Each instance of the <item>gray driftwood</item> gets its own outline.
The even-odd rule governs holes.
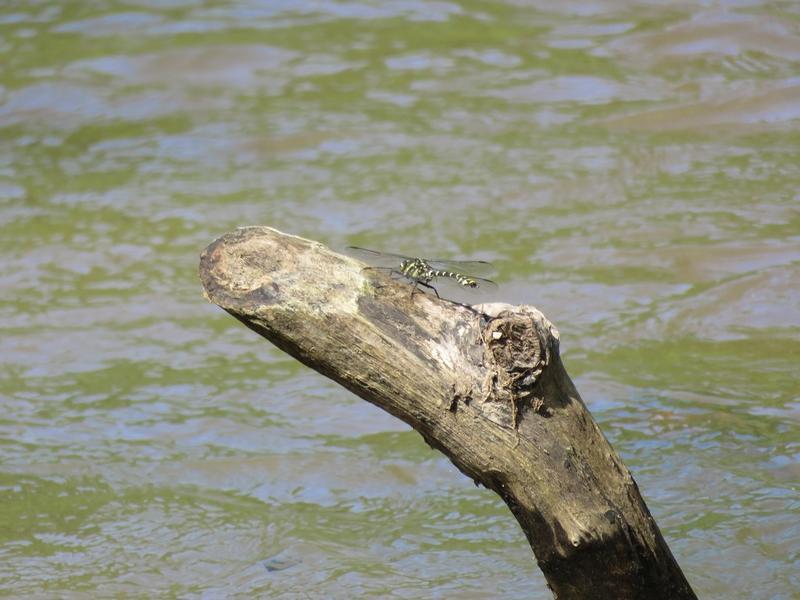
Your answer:
[[[444,453],[465,475],[499,494],[519,522],[555,597],[567,599],[681,599],[696,598],[648,510],[628,469],[602,434],[559,360],[559,333],[537,308],[490,303],[470,308],[422,293],[410,294],[408,286],[320,244],[261,226],[237,229],[212,243],[201,255],[200,274],[207,298],[292,356],[411,425],[433,447]]]

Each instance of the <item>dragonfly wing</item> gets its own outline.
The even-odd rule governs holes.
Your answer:
[[[398,267],[402,261],[410,259],[410,257],[403,255],[367,249],[362,247],[348,246],[345,253],[360,259],[372,264],[386,266],[392,265]]]
[[[477,275],[478,276],[490,276],[498,272],[492,263],[484,261],[463,261],[439,259],[424,259],[433,269],[457,272],[467,276]]]
[[[423,257],[418,257],[433,269],[460,273],[466,276],[490,276],[496,273],[496,269],[493,264],[485,261],[464,261],[441,259],[427,259]],[[347,253],[364,261],[379,266],[393,266],[397,269],[403,261],[415,258],[407,255],[378,251],[356,246],[347,246]]]
[[[475,281],[477,285],[473,288],[469,286],[460,284],[457,279],[450,277],[437,277],[430,283],[438,288],[447,292],[459,292],[476,293],[480,290],[493,290],[498,287],[496,283],[490,280],[478,277],[468,276],[471,279]]]
[[[486,289],[495,289],[499,286],[493,281],[488,279],[477,277],[472,277],[477,283],[479,288]]]

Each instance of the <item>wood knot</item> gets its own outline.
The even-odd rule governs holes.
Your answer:
[[[531,318],[524,315],[511,313],[502,313],[488,323],[483,332],[485,351],[484,363],[488,370],[487,381],[490,388],[486,395],[486,400],[505,401],[511,406],[513,426],[517,426],[517,416],[524,405],[531,406],[538,414],[547,417],[552,413],[542,398],[535,398],[534,390],[544,369],[548,365],[549,354],[547,350],[547,343]]]

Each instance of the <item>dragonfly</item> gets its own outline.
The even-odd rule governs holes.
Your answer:
[[[376,266],[366,267],[370,269],[387,271],[394,275],[399,275],[414,283],[412,294],[421,286],[432,290],[440,298],[438,291],[431,283],[438,279],[452,280],[462,287],[472,289],[480,287],[492,289],[498,287],[493,281],[478,276],[492,273],[496,270],[491,263],[484,261],[458,261],[438,259],[430,259],[378,251],[350,245],[347,249],[353,254]]]

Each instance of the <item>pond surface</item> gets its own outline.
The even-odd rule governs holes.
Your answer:
[[[10,597],[165,597],[384,598],[550,598],[517,522],[494,494],[476,487],[408,427],[293,361],[203,299],[197,275],[198,254],[212,239],[240,225],[264,224],[340,247],[351,244],[404,253],[491,260],[499,269],[493,300],[539,306],[560,330],[565,364],[594,416],[632,471],[671,548],[701,598],[793,598],[800,587],[800,35],[800,5],[792,2],[706,2],[234,1],[26,1],[0,6],[0,407],[0,590]]]

